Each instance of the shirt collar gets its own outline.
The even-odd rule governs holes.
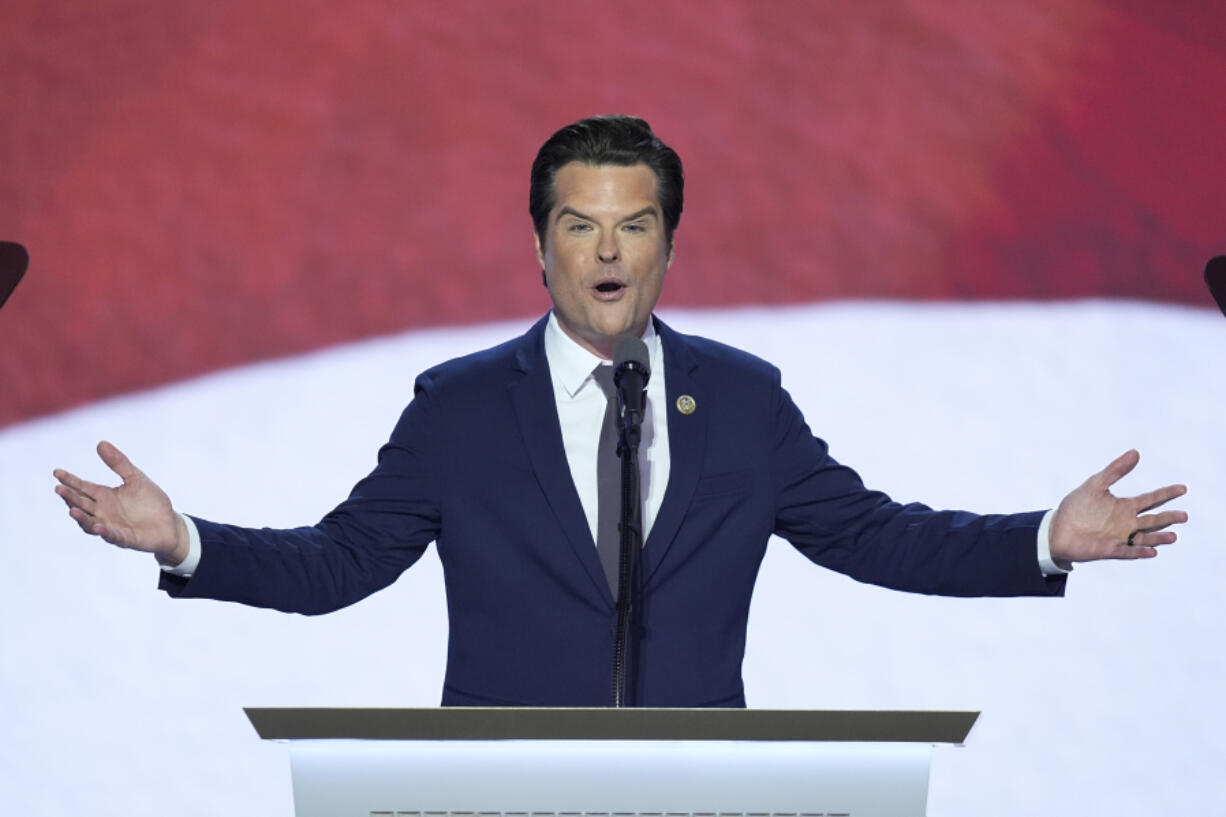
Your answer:
[[[546,357],[554,383],[562,386],[569,397],[574,397],[590,378],[597,365],[610,363],[579,345],[561,329],[555,314],[551,309],[545,331],[544,343]],[[649,356],[654,369],[659,358],[659,338],[654,328],[654,320],[649,320],[642,339],[648,348]]]

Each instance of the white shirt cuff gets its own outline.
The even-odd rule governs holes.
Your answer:
[[[1071,566],[1067,569],[1061,567],[1052,560],[1050,549],[1050,526],[1055,510],[1046,511],[1037,533],[1037,553],[1040,570],[1045,577],[1063,575],[1072,571]]]
[[[200,560],[202,547],[198,530],[193,521],[185,515],[178,514],[185,524],[189,537],[189,552],[186,558],[176,566],[161,565],[161,570],[167,573],[185,578],[190,578],[197,568]]]

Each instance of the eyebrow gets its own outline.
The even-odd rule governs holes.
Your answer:
[[[647,216],[658,217],[657,209],[653,206],[648,206],[637,211],[619,220],[618,224],[632,221]],[[563,216],[567,215],[571,215],[581,219],[594,222],[596,219],[569,206],[563,206],[557,213],[556,220],[560,221]]]

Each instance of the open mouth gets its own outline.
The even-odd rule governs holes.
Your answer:
[[[617,281],[605,281],[596,285],[595,288],[598,292],[606,294],[611,294],[619,291],[625,288],[625,285]]]

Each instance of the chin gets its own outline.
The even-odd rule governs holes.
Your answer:
[[[633,325],[628,324],[606,333],[606,337],[611,340],[615,340],[627,334],[635,334]]]
[[[605,322],[592,328],[603,337],[612,339],[628,332],[632,331],[633,323],[632,321]]]

